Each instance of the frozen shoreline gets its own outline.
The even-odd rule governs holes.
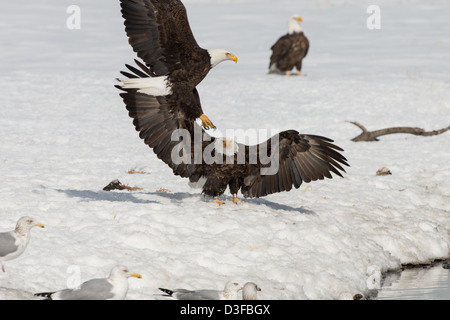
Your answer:
[[[372,299],[381,300],[448,300],[450,297],[449,274],[448,269],[449,260],[440,260],[424,265],[412,265],[404,266],[401,271],[388,273],[383,275],[382,286]]]

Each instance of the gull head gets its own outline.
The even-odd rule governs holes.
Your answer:
[[[125,267],[120,265],[115,267],[111,270],[110,278],[121,277],[127,278],[131,277],[142,278],[142,276],[141,275],[137,273],[131,272]]]
[[[15,231],[20,234],[28,233],[31,229],[32,227],[36,226],[42,228],[46,227],[42,224],[37,222],[32,218],[27,216],[24,216],[19,219],[16,225]]]

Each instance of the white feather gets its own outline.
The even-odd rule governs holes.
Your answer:
[[[121,87],[125,89],[137,89],[138,92],[154,96],[163,96],[170,95],[172,92],[169,80],[168,82],[167,76],[162,76],[158,77],[138,78],[125,78],[117,79],[122,83]]]
[[[201,177],[197,182],[193,182],[189,181],[188,183],[189,187],[193,188],[194,189],[199,189],[203,188],[204,184],[205,184],[207,179],[205,177]]]
[[[300,21],[298,19],[300,16],[296,14],[292,16],[291,16],[288,21],[288,33],[290,34],[303,32],[303,28]]]
[[[210,60],[211,68],[213,68],[219,64],[220,63],[229,59],[227,56],[231,54],[226,50],[222,49],[209,49],[208,52],[210,56]]]
[[[221,137],[223,138],[216,138],[216,139],[214,143],[215,149],[218,153],[223,154],[227,156],[232,156],[238,152],[239,150],[238,144],[233,140],[225,138]]]
[[[269,69],[269,73],[279,73],[282,71],[277,67],[276,62],[271,64]]]

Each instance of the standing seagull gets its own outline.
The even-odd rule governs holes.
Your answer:
[[[30,217],[25,216],[19,219],[14,230],[7,232],[0,233],[0,261],[2,265],[2,271],[5,272],[5,270],[3,262],[14,259],[21,255],[24,251],[29,243],[30,237],[30,231],[32,227],[37,226],[44,228],[44,224],[37,223]]]
[[[224,49],[217,49],[207,50],[200,47],[196,41],[190,27],[185,7],[181,1],[177,0],[120,0],[126,33],[129,39],[129,43],[137,54],[145,63],[146,67],[136,60],[136,64],[144,71],[139,70],[127,64],[127,68],[136,73],[139,77],[127,72],[122,72],[127,78],[117,79],[122,83],[118,87],[124,89],[136,89],[137,93],[158,97],[165,97],[171,101],[178,101],[178,106],[185,115],[194,120],[199,118],[202,122],[202,126],[206,129],[215,128],[211,120],[203,113],[198,92],[196,87],[206,76],[213,67],[226,60],[237,62],[236,56]],[[147,123],[134,122],[137,130]],[[178,114],[177,108],[172,108],[170,112]]]
[[[272,54],[270,58],[269,73],[283,73],[287,76],[291,75],[290,71],[295,67],[297,70],[297,75],[301,75],[302,61],[307,54],[309,49],[309,41],[304,34],[302,24],[301,26],[302,18],[296,14],[289,18],[288,23],[288,33],[280,38],[278,40],[271,48]]]
[[[193,290],[179,289],[171,290],[162,288],[158,288],[162,291],[168,295],[166,296],[179,300],[236,300],[238,291],[243,288],[236,282],[228,282],[225,287],[223,291],[206,289],[198,290]]]
[[[246,282],[242,290],[242,299],[245,300],[257,300],[257,292],[262,290],[256,284],[252,282]]]
[[[75,289],[66,289],[54,292],[50,292],[36,293],[35,296],[45,297],[48,300],[121,300],[125,299],[128,289],[128,278],[131,277],[141,278],[140,274],[130,272],[126,267],[121,266],[117,266],[112,269],[109,278],[92,279],[85,282]]]

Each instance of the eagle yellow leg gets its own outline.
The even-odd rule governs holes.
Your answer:
[[[233,199],[229,200],[231,201],[236,204],[242,203],[241,202],[240,198],[239,200],[236,194],[233,194]]]
[[[210,129],[214,129],[216,128],[215,126],[209,118],[204,114],[202,114],[199,118],[201,119],[202,123],[202,127],[206,130]]]
[[[225,203],[221,201],[217,198],[216,197],[214,201],[220,205],[223,205]]]
[[[286,71],[285,74],[285,76],[289,76],[287,77],[291,76],[291,75],[290,71]]]

